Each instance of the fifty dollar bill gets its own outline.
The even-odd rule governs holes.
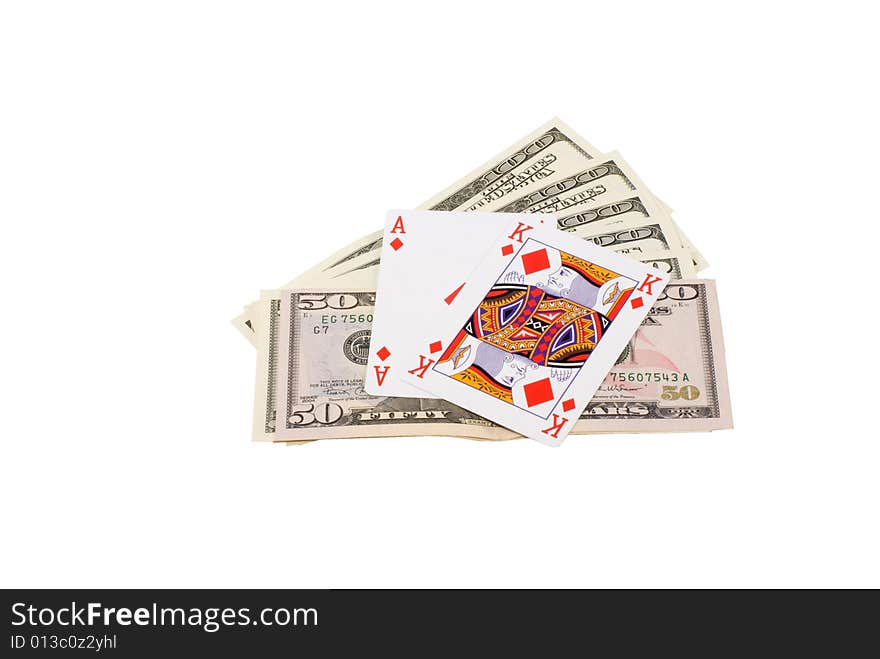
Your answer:
[[[448,435],[488,439],[510,439],[516,435],[443,400],[372,397],[363,390],[374,296],[372,291],[287,290],[268,297],[268,322],[270,339],[260,351],[264,363],[259,374],[255,415],[255,438],[281,441],[344,437]],[[714,283],[709,280],[672,281],[640,327],[575,426],[574,433],[646,431],[707,431],[731,426],[723,342]]]

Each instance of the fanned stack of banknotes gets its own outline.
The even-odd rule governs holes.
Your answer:
[[[566,435],[621,432],[702,432],[733,427],[715,281],[696,277],[709,264],[672,219],[672,210],[649,190],[618,152],[601,152],[558,119],[553,119],[413,210],[389,211],[384,229],[362,237],[280,287],[265,291],[232,322],[257,350],[253,439],[298,445],[321,439],[435,435],[483,440],[507,440],[528,436],[554,446]],[[455,245],[469,240],[466,223],[485,220],[470,242],[484,241],[467,252],[486,256],[448,268],[417,268],[412,264],[456,255]],[[447,237],[436,231],[444,223],[459,228]],[[429,284],[414,286],[419,276],[433,277]]]

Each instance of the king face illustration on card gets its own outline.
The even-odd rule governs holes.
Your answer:
[[[519,249],[520,253],[489,291],[435,365],[434,369],[474,388],[543,418],[565,393],[577,372],[586,364],[591,354],[626,303],[639,282],[585,260],[530,239]]]

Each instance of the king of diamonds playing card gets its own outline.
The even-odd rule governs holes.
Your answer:
[[[669,277],[655,269],[550,228],[519,222],[499,239],[471,279],[472,287],[455,302],[457,325],[448,324],[425,342],[423,352],[412,356],[405,380],[532,438],[554,445],[561,442],[664,286]]]

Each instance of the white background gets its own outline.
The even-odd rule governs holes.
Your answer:
[[[25,587],[694,586],[880,586],[878,527],[877,356],[878,231],[877,20],[867,3],[734,3],[725,12],[712,3],[377,3],[153,2],[6,2],[0,11],[0,215],[2,223],[2,416],[0,585]],[[649,186],[677,210],[677,219],[713,265],[706,275],[718,279],[736,429],[712,434],[575,437],[556,450],[526,441],[492,444],[440,438],[329,441],[296,449],[250,443],[254,352],[228,322],[244,303],[381,223],[385,209],[419,203],[556,114],[601,149],[619,149]]]

